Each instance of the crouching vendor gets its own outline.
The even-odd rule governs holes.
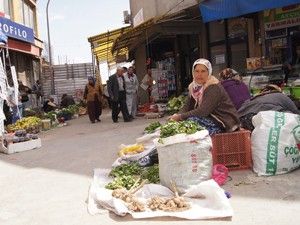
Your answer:
[[[233,104],[225,90],[218,80],[212,74],[212,70],[211,63],[205,59],[199,59],[194,62],[192,69],[193,81],[189,86],[189,95],[186,103],[179,113],[171,116],[170,119],[177,121],[189,119],[197,122],[209,131],[210,135],[223,132],[232,132],[238,130],[240,126],[240,123],[238,118],[238,114]]]

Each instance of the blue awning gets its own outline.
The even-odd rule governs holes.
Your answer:
[[[236,17],[243,15],[268,9],[277,8],[300,3],[300,0],[208,0],[201,2],[199,6],[202,16],[204,22],[208,22],[227,18]]]

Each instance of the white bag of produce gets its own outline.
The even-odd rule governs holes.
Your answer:
[[[210,179],[212,172],[212,155],[210,150],[212,146],[211,139],[207,130],[202,130],[190,135],[184,134],[177,134],[173,136],[161,139],[155,139],[154,142],[157,148],[159,160],[159,173],[161,184],[170,188],[171,188],[171,181],[175,182],[178,188],[179,192],[184,193],[190,186],[198,184],[203,181]]]
[[[144,151],[143,151],[138,154],[130,154],[122,156],[116,159],[114,163],[113,162],[112,167],[115,167],[120,165],[142,160],[142,161],[146,160],[144,158],[148,156],[154,154],[152,153],[156,152],[156,148],[153,141],[155,138],[159,137],[160,133],[160,132],[158,129],[157,131],[151,134],[146,134],[136,139],[136,144],[140,144],[144,146]],[[126,145],[120,145],[119,148],[120,149]]]
[[[251,140],[252,146],[253,170],[259,175],[270,175],[283,174],[293,170],[300,166],[300,156],[299,152],[300,146],[300,116],[295,114],[271,111],[263,111],[254,116],[252,120],[255,128],[252,134]]]

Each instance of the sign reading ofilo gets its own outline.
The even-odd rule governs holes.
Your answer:
[[[27,27],[20,24],[14,22],[10,20],[3,17],[0,17],[0,30],[5,34],[10,37],[21,40],[27,42],[34,43],[34,36],[33,29]]]

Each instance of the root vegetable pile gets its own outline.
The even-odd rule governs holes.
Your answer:
[[[151,198],[149,202],[148,203],[148,207],[152,210],[160,210],[172,212],[188,210],[190,207],[190,206],[183,197],[164,198],[162,197],[154,196],[156,197]]]

